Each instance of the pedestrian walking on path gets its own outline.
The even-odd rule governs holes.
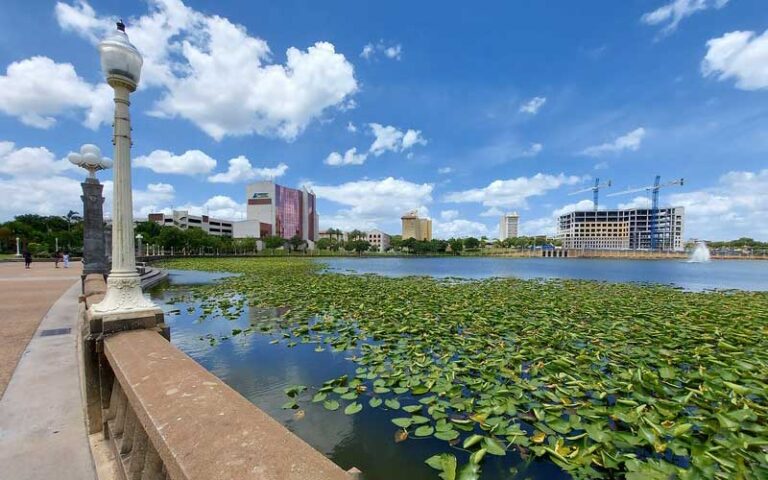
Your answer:
[[[27,250],[24,250],[23,255],[23,256],[25,263],[25,268],[30,270],[30,266],[32,261],[32,257],[31,253]]]
[[[55,268],[59,269],[59,263],[62,259],[62,255],[61,251],[57,251],[54,255],[55,263]]]
[[[65,252],[63,256],[64,269],[65,268],[69,268],[70,256],[69,252]]]

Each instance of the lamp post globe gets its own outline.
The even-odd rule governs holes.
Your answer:
[[[139,82],[143,60],[141,54],[130,42],[125,30],[125,25],[120,20],[117,24],[117,29],[105,38],[98,46],[101,62],[101,66],[107,82],[114,90],[114,99],[115,103],[113,145],[114,145],[112,227],[112,268],[107,281],[107,291],[103,301],[90,307],[91,315],[103,318],[106,323],[112,316],[117,321],[129,314],[134,317],[155,315],[161,310],[143,295],[140,279],[136,267],[136,258],[134,237],[130,148],[132,144],[129,105],[130,93],[135,91]],[[83,157],[93,152],[85,151]]]
[[[125,26],[121,20],[117,24],[117,29],[101,42],[98,47],[100,55],[102,70],[109,82],[111,77],[121,78],[128,81],[133,87],[131,91],[134,91],[140,80],[140,75],[143,62],[143,58],[136,48],[131,44],[125,30]]]
[[[85,144],[80,147],[80,152],[69,154],[68,159],[71,163],[88,171],[89,173],[89,178],[95,179],[95,173],[98,171],[107,169],[112,167],[113,162],[108,158],[102,157],[100,148],[98,146],[91,144]]]

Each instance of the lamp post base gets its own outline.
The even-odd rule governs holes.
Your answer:
[[[134,318],[152,316],[162,313],[162,309],[143,296],[140,278],[137,272],[112,272],[107,279],[107,289],[104,299],[90,308],[91,316],[106,321],[111,319],[120,320],[133,317]]]

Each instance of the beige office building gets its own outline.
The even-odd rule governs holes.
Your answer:
[[[419,217],[417,211],[411,211],[401,217],[402,225],[402,239],[414,238],[414,239],[427,241],[432,240],[432,223],[431,219]]]

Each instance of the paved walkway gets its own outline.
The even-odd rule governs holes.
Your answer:
[[[80,290],[79,280],[80,266],[74,264],[72,269],[55,269],[52,263],[33,264],[32,270],[24,270],[23,265],[0,263],[0,326],[2,333],[0,348],[0,362],[10,361],[17,367],[9,380],[3,379],[4,394],[0,400],[0,478],[19,480],[55,479],[92,480],[96,478],[85,429],[76,355],[77,301]],[[7,332],[14,336],[9,340]]]
[[[0,333],[0,396],[2,396],[21,356],[44,316],[55,302],[80,276],[82,268],[80,262],[73,263],[69,269],[55,268],[53,263],[43,262],[38,263],[32,262],[32,269],[26,270],[23,263],[0,262]]]

